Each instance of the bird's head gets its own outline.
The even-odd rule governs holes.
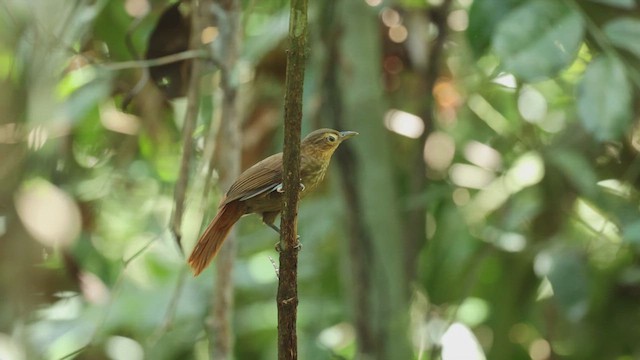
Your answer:
[[[339,131],[325,128],[316,130],[307,135],[302,141],[301,145],[302,149],[310,150],[317,153],[322,153],[326,155],[331,156],[337,147],[344,141],[354,136],[358,135],[358,133],[353,131]]]

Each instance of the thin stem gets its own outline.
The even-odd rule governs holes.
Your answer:
[[[287,64],[285,89],[285,129],[283,159],[283,177],[284,199],[281,223],[279,280],[277,297],[278,319],[278,359],[283,360],[290,360],[297,359],[297,334],[296,330],[298,298],[297,287],[297,270],[298,254],[297,227],[297,216],[300,185],[300,140],[302,113],[302,100],[306,54],[307,22],[307,0],[291,0],[289,34],[289,50],[287,54]]]
[[[189,180],[189,172],[194,145],[193,135],[195,130],[198,112],[199,112],[200,88],[200,78],[202,65],[201,61],[196,60],[193,63],[190,76],[190,81],[187,96],[187,108],[183,125],[182,140],[183,145],[179,176],[175,186],[174,197],[174,210],[170,222],[172,231],[175,237],[179,249],[183,251],[181,243],[181,233],[182,221],[186,192]],[[192,34],[199,34],[202,24],[198,0],[192,0],[192,8],[194,12],[192,19]],[[200,45],[198,36],[194,36],[189,47],[196,50]]]

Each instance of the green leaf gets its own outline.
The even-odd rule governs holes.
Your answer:
[[[83,85],[69,95],[65,103],[65,111],[67,116],[74,121],[80,121],[96,106],[104,99],[107,98],[110,92],[111,80],[107,74],[104,74]]]
[[[590,1],[594,2],[620,8],[629,9],[635,8],[636,5],[634,0],[592,0]]]
[[[622,18],[609,22],[605,25],[603,30],[606,35],[613,44],[618,47],[626,50],[638,57],[640,57],[640,42],[637,41],[640,37],[640,20],[628,17],[626,18]]]
[[[529,2],[513,11],[499,24],[493,39],[493,45],[496,52],[501,59],[505,70],[527,81],[534,81],[554,76],[557,72],[571,64],[576,56],[583,39],[584,31],[584,22],[581,15],[567,6],[562,2],[554,0],[542,0]]]
[[[623,64],[613,57],[601,57],[592,61],[588,66],[584,77],[579,85],[577,105],[580,119],[584,126],[597,140],[607,140],[619,138],[627,129],[632,120],[631,113],[631,88]]]
[[[594,196],[597,190],[597,177],[594,172],[591,165],[581,153],[569,150],[557,149],[553,154],[546,159],[548,161],[559,169],[563,174],[576,188],[581,193],[590,196]]]
[[[468,29],[465,33],[475,56],[479,57],[485,52],[490,45],[496,27],[507,14],[515,8],[523,3],[523,0],[485,0],[483,1],[474,1],[469,11],[469,24]]]

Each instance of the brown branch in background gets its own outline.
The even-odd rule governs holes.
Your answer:
[[[193,63],[191,70],[189,86],[187,96],[187,107],[183,127],[183,134],[182,139],[183,147],[178,180],[177,180],[174,193],[174,210],[170,222],[171,230],[175,237],[178,246],[182,252],[181,235],[182,219],[184,211],[184,204],[189,178],[189,172],[194,145],[193,136],[195,129],[199,107],[200,89],[199,85],[202,65],[202,60],[196,59]],[[202,27],[201,17],[201,13],[198,0],[192,0],[192,29],[190,43],[190,49],[197,49],[201,47],[199,35]]]
[[[136,60],[119,62],[109,63],[95,63],[95,66],[98,66],[107,70],[115,71],[122,70],[140,68],[146,68],[160,66],[191,59],[197,60],[198,59],[205,59],[207,54],[199,48],[190,50],[152,59],[144,60]]]
[[[219,184],[222,189],[228,189],[240,174],[241,154],[241,141],[240,116],[237,105],[238,93],[237,84],[231,79],[239,57],[241,42],[240,13],[241,9],[239,0],[205,0],[202,5],[212,12],[214,22],[220,31],[215,43],[210,44],[212,56],[218,64],[220,69],[220,84],[222,95],[220,116],[221,120],[217,138],[216,159],[220,176]],[[212,300],[212,317],[210,323],[210,351],[212,359],[229,360],[233,358],[233,343],[232,318],[234,304],[233,299],[233,265],[237,250],[236,231],[232,230],[229,234],[218,255],[215,262],[216,271],[215,290]],[[214,45],[218,52],[213,51]]]
[[[288,359],[297,359],[297,333],[296,329],[298,297],[297,288],[297,265],[298,260],[297,235],[297,217],[300,182],[300,146],[304,74],[306,57],[307,17],[307,0],[291,0],[289,27],[289,49],[287,53],[287,63],[285,89],[285,101],[283,165],[283,176],[284,200],[281,221],[281,227],[279,277],[277,298],[278,318],[278,356],[279,360]]]
[[[423,154],[424,145],[433,128],[434,116],[436,112],[433,92],[438,76],[445,43],[448,33],[447,19],[453,0],[445,0],[440,6],[433,8],[429,11],[430,22],[434,24],[437,30],[437,35],[429,48],[426,64],[415,64],[416,71],[421,79],[420,83],[421,89],[420,94],[424,94],[422,105],[420,109],[425,126],[425,130],[418,140],[416,150],[413,160],[412,170],[409,174],[408,187],[409,197],[422,198],[427,188],[427,170]],[[426,241],[426,205],[424,206],[416,206],[408,210],[405,228],[405,271],[407,279],[414,280],[416,275],[418,256]],[[417,36],[424,37],[418,41],[426,42],[425,34],[419,31],[410,31],[411,36]],[[416,54],[421,58],[424,54]]]

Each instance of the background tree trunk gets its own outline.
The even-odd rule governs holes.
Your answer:
[[[381,66],[377,14],[363,1],[346,1],[341,3],[341,14],[350,14],[341,18],[344,35],[341,51],[343,63],[341,69],[341,84],[344,103],[344,126],[361,134],[353,144],[353,153],[345,150],[338,154],[343,176],[352,177],[345,185],[350,227],[352,272],[354,294],[353,309],[355,316],[360,357],[371,359],[411,359],[408,329],[408,284],[405,277],[400,214],[397,202],[398,196],[393,179],[392,157],[382,119],[386,110],[380,77]]]

